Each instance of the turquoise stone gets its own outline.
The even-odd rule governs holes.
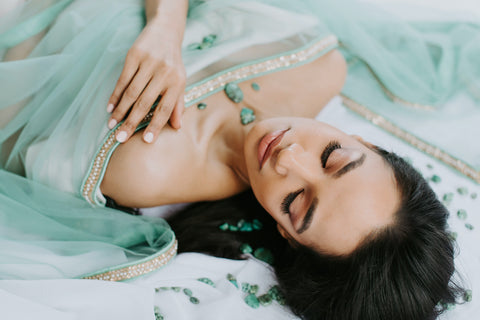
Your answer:
[[[241,289],[242,291],[246,293],[249,292],[251,285],[245,282],[243,284],[242,282]]]
[[[265,294],[258,297],[259,303],[263,306],[267,306],[271,304],[273,300],[269,294]]]
[[[257,219],[254,219],[253,222],[253,229],[256,230],[260,230],[264,227],[263,226],[262,222]]]
[[[201,49],[202,45],[203,44],[197,43],[192,43],[188,45],[187,48],[188,50],[193,51],[193,50],[197,50]]]
[[[260,86],[256,83],[254,81],[251,85],[252,89],[256,91],[259,91],[260,90]]]
[[[217,37],[218,36],[214,34],[210,34],[210,35],[204,37],[202,41],[204,43],[209,43],[213,44],[215,41]]]
[[[463,298],[465,302],[470,302],[472,299],[472,291],[470,290],[466,290],[464,294]]]
[[[205,109],[207,105],[205,103],[201,102],[202,103],[197,104],[197,108],[201,110]]]
[[[457,215],[460,220],[466,220],[467,216],[467,212],[463,209],[461,209],[457,211]]]
[[[189,296],[190,298],[193,294],[192,291],[190,289],[186,288],[183,290],[183,291],[185,295]]]
[[[242,102],[244,97],[243,92],[240,88],[236,83],[227,83],[225,86],[224,90],[228,98],[232,101],[236,103],[238,103]]]
[[[227,276],[227,280],[231,283],[238,289],[239,287],[236,279],[232,274],[228,274]]]
[[[229,229],[230,231],[234,231],[234,232],[239,230],[237,226],[231,225],[229,225]]]
[[[180,292],[181,290],[181,288],[179,287],[171,287],[171,289],[175,292]]]
[[[237,226],[240,230],[242,227],[242,226],[247,222],[243,219],[242,219],[238,221]]]
[[[253,252],[253,251],[252,247],[248,244],[245,243],[240,246],[240,251],[245,254],[249,254]]]
[[[215,285],[213,281],[211,279],[207,278],[200,278],[196,280],[199,281],[209,285],[213,287],[215,287]]]
[[[256,294],[258,292],[259,288],[259,286],[257,285],[251,285],[249,291],[250,294]]]
[[[207,42],[202,42],[202,44],[201,44],[199,49],[202,50],[210,48],[213,46],[213,43]]]
[[[192,304],[199,304],[199,302],[200,302],[198,298],[194,297],[190,297],[189,300]]]
[[[259,307],[260,305],[258,298],[253,294],[249,294],[244,300],[248,306],[255,309]]]
[[[435,183],[440,183],[441,181],[441,177],[438,176],[438,175],[434,175],[431,177],[431,181]]]
[[[433,169],[434,168],[432,164],[427,164],[427,168],[429,169]]]
[[[248,108],[244,107],[245,108],[242,108],[240,115],[242,125],[246,125],[254,121],[255,119],[254,111]]]
[[[465,195],[468,194],[468,189],[465,187],[459,187],[461,188],[457,188],[457,192],[461,195]]]
[[[253,231],[253,227],[252,223],[248,222],[245,222],[240,228],[239,230],[243,232],[249,232]]]
[[[273,300],[278,300],[278,299],[281,295],[278,286],[274,286],[269,289],[268,294]]]
[[[160,310],[158,306],[155,306],[154,309],[155,316],[155,320],[164,320],[164,317],[160,314]]]
[[[219,229],[223,231],[227,231],[229,228],[229,224],[227,223],[223,223],[223,224],[219,226]]]
[[[476,199],[477,197],[477,193],[473,193],[470,195],[472,199]]]
[[[169,287],[161,287],[156,289],[164,290],[168,290],[171,288]]]
[[[259,248],[254,251],[254,255],[256,258],[269,264],[271,264],[274,262],[274,258],[273,255],[270,250],[263,248]]]
[[[468,230],[473,230],[474,228],[474,226],[472,224],[468,223],[466,223],[465,226]]]

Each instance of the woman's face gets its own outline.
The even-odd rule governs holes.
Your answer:
[[[371,232],[393,222],[393,216],[400,199],[397,191],[393,172],[379,155],[369,148],[369,144],[363,142],[360,138],[348,135],[341,131],[324,123],[311,119],[289,117],[268,119],[257,123],[248,134],[245,143],[245,157],[249,180],[254,193],[261,204],[278,223],[278,227],[283,236],[306,246],[333,254],[348,254]]]

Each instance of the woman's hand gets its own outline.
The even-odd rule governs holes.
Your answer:
[[[154,111],[150,123],[144,132],[143,137],[144,141],[150,143],[155,141],[164,125],[169,121],[171,126],[176,129],[181,128],[181,118],[184,108],[184,93],[186,81],[186,74],[181,55],[181,46],[184,29],[184,21],[179,23],[163,17],[155,17],[150,20],[130,49],[127,54],[124,67],[108,104],[107,111],[112,113],[107,126],[111,129],[130,112],[118,131],[116,137],[119,142],[124,142],[129,139],[143,118],[147,115],[155,101],[159,98],[159,102]],[[177,10],[173,2],[169,2],[170,7],[166,7],[164,11]],[[155,2],[152,7],[159,6]]]

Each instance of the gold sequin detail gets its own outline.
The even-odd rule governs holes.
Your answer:
[[[480,171],[476,170],[462,161],[450,155],[439,148],[432,145],[405,131],[383,117],[370,110],[366,107],[352,100],[345,96],[342,96],[344,105],[351,110],[357,113],[374,124],[405,141],[420,150],[432,156],[441,161],[477,182],[480,183]]]
[[[337,38],[333,35],[329,35],[305,49],[254,64],[245,66],[239,68],[220,75],[203,83],[193,87],[185,93],[185,104],[200,98],[205,95],[213,91],[226,85],[228,82],[239,81],[252,76],[263,73],[286,67],[290,67],[298,63],[302,62],[311,58],[330,46],[337,44],[338,42]]]
[[[109,281],[119,281],[131,279],[140,276],[144,275],[148,273],[156,270],[164,266],[176,255],[178,244],[177,240],[175,240],[171,247],[164,253],[157,257],[156,257],[149,261],[141,263],[136,265],[123,268],[89,276],[83,277],[83,279],[89,279]]]

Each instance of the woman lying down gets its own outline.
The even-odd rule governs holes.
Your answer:
[[[153,271],[169,262],[178,248],[175,236],[164,220],[132,215],[107,208],[140,208],[197,201],[170,220],[181,252],[196,251],[234,259],[245,258],[239,249],[245,233],[225,232],[218,227],[243,219],[263,221],[263,229],[249,236],[267,244],[273,253],[273,266],[287,305],[299,316],[306,319],[434,319],[442,310],[442,304],[454,302],[462,290],[450,280],[454,271],[454,245],[445,227],[448,213],[424,179],[402,157],[313,119],[333,96],[353,90],[367,79],[358,70],[359,63],[370,67],[370,77],[404,100],[428,103],[442,102],[444,92],[434,92],[435,74],[416,73],[419,63],[433,64],[428,57],[415,51],[399,54],[379,34],[385,30],[385,19],[368,19],[353,21],[348,14],[360,10],[355,2],[335,4],[321,1],[184,1],[164,0],[80,1],[60,0],[47,3],[29,3],[11,14],[0,35],[0,47],[7,50],[0,65],[3,129],[0,136],[2,176],[2,250],[1,272],[11,279],[32,279],[74,277],[113,280],[129,279]],[[392,32],[415,38],[415,30],[400,23]],[[370,33],[358,28],[367,21]],[[343,44],[340,52],[336,33]],[[34,259],[31,252],[43,252]]]

